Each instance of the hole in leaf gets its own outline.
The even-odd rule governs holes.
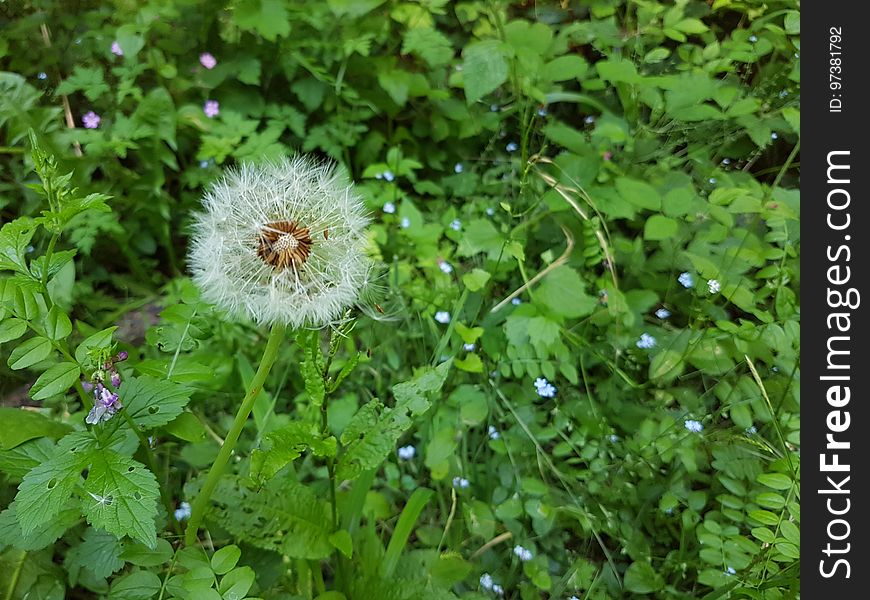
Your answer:
[[[135,469],[135,467],[131,466],[129,467],[128,467],[127,471],[129,472],[133,472]]]
[[[71,453],[75,453],[77,451],[77,447],[73,446],[75,447],[71,447],[70,450]]]
[[[56,485],[57,484],[57,480],[54,478],[53,478],[48,482],[47,486],[49,490],[53,489]]]
[[[148,409],[149,414],[156,414],[159,410],[159,406],[151,405]]]
[[[138,501],[139,499],[140,501],[142,497],[140,493],[139,492],[135,492],[133,495],[134,499]]]

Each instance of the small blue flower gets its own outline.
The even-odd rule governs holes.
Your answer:
[[[453,268],[451,264],[445,261],[440,261],[439,263],[439,267],[442,272],[446,274],[449,274],[453,272]]]
[[[736,574],[736,570],[733,567],[729,566],[728,566],[724,572],[725,574],[729,576],[734,576],[732,575]]]
[[[509,142],[506,146],[506,151],[510,153],[514,152],[518,149],[518,145],[514,142]]]
[[[43,72],[39,72],[37,76],[39,78],[37,79],[43,80],[47,79],[47,73]]]
[[[537,110],[537,115],[541,117],[543,117],[547,116],[547,109],[542,107]]]
[[[635,343],[637,347],[643,349],[649,349],[655,347],[657,344],[657,340],[652,336],[647,333],[642,333],[639,340]]]
[[[787,90],[782,90],[781,92],[780,90],[779,96],[780,98],[784,98],[788,96],[789,95],[789,91]]]
[[[191,514],[191,505],[186,501],[180,503],[179,507],[174,511],[174,516],[177,521],[182,521],[190,518]]]
[[[552,398],[556,395],[557,389],[545,378],[540,377],[535,380],[534,385],[539,396],[546,398]]]
[[[454,167],[454,172],[457,174],[462,173],[464,169],[462,163],[456,163]]]
[[[522,302],[522,300],[518,297],[516,297],[511,300],[511,304],[516,306],[521,304]]]
[[[471,483],[467,479],[457,476],[452,479],[453,487],[461,489],[465,489],[469,487]]]
[[[595,121],[595,117],[591,115],[588,115],[588,116],[584,118],[584,123],[588,125],[592,125]]]
[[[491,440],[495,440],[500,439],[500,434],[494,426],[490,425],[488,428],[488,435]]]
[[[399,458],[406,461],[413,459],[416,455],[416,451],[415,447],[411,445],[407,445],[398,449],[397,453]]]
[[[755,435],[757,432],[757,428],[753,425],[749,427],[745,429],[745,431],[747,435]]]
[[[692,288],[694,285],[694,279],[692,275],[688,272],[683,272],[678,276],[678,281],[683,287],[688,288]]]
[[[490,107],[490,111],[492,112],[496,112],[499,110],[499,106],[496,104],[492,104]]]
[[[200,168],[204,169],[209,167],[209,161],[207,160],[201,160],[199,163]]]
[[[687,419],[684,423],[685,428],[689,431],[695,433],[699,433],[703,430],[703,426],[698,420]]]
[[[668,318],[670,317],[672,313],[668,310],[665,308],[659,308],[655,313],[656,317],[663,320]]]
[[[410,226],[410,221],[408,217],[403,217],[401,220],[400,224],[402,228],[409,228]]]
[[[495,213],[495,209],[491,207],[487,207],[485,213],[489,216],[493,216]]]
[[[611,443],[615,443],[619,441],[619,437],[617,435],[613,434],[609,436],[609,439]]]
[[[721,162],[721,164],[728,166],[731,162],[731,159],[729,158],[723,158]]]
[[[774,140],[778,139],[778,135],[776,132],[772,132],[770,137],[771,137],[772,140]]]
[[[533,553],[529,550],[525,548],[520,545],[516,545],[513,550],[513,552],[521,561],[525,562],[531,560],[533,557]]]
[[[754,43],[758,40],[757,36],[753,34],[748,38],[750,42]]]
[[[721,285],[719,281],[714,279],[709,279],[707,283],[709,293],[712,294],[718,293],[721,289]]]
[[[489,592],[493,586],[493,581],[492,576],[488,573],[483,573],[479,579],[480,586]]]
[[[456,231],[460,231],[462,227],[462,224],[460,219],[456,218],[449,224],[449,226],[452,230]]]
[[[386,213],[391,214],[395,213],[396,209],[396,208],[395,204],[391,202],[388,202],[383,205],[383,212]]]
[[[395,179],[394,174],[390,171],[388,170],[383,173],[383,177],[386,181],[391,182]]]
[[[708,179],[708,181],[711,185],[715,185],[717,183],[717,179],[712,177]]]
[[[466,351],[471,352],[475,350],[476,346],[474,343],[465,343],[462,348]]]
[[[450,322],[450,313],[446,311],[437,311],[434,318],[437,322],[442,324],[446,324]]]

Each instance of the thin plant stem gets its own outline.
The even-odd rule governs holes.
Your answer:
[[[208,474],[205,482],[194,502],[191,509],[191,516],[185,532],[185,545],[189,546],[196,542],[197,533],[212,495],[224,471],[244,426],[252,410],[255,401],[277,357],[279,349],[285,338],[285,326],[277,323],[272,326],[269,336],[260,364],[249,389],[239,408],[232,425]]]

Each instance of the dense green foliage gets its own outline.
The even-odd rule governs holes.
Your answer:
[[[702,2],[637,0],[526,2],[421,0],[37,1],[0,3],[0,548],[0,598],[380,599],[430,599],[793,598],[799,596],[799,99],[799,14],[796,0]],[[189,222],[206,186],[228,165],[292,155],[298,151],[332,157],[350,174],[372,215],[369,252],[379,265],[377,280],[347,324],[318,332],[298,331],[284,343],[210,505],[196,545],[183,544],[184,502],[192,503],[257,369],[268,331],[249,322],[235,324],[202,300],[186,275]],[[116,374],[120,407],[95,415],[90,384]]]

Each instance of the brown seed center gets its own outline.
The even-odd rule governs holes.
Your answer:
[[[298,269],[306,262],[310,254],[312,242],[308,228],[304,228],[292,221],[285,220],[268,223],[261,228],[257,253],[263,261],[279,271],[290,267]]]

